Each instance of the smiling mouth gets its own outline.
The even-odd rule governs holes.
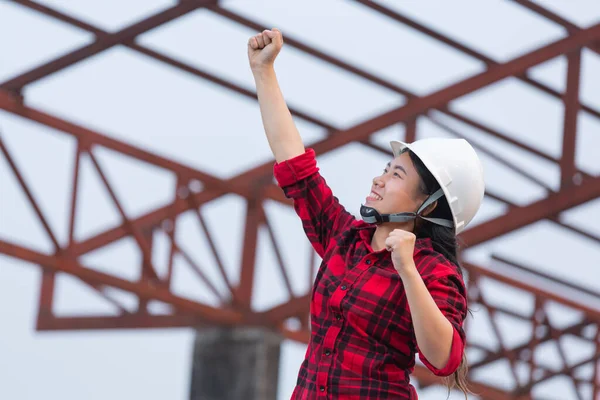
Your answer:
[[[368,201],[378,201],[382,200],[382,197],[377,194],[378,193],[372,192],[371,192],[367,198]]]

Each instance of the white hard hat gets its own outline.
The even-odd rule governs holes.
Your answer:
[[[469,143],[464,139],[438,138],[427,138],[418,140],[409,144],[398,141],[390,142],[395,158],[406,149],[412,151],[423,163],[439,184],[448,202],[452,215],[456,234],[460,234],[475,216],[483,200],[485,190],[483,170],[481,163],[475,151]]]

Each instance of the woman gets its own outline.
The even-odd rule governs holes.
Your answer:
[[[311,334],[305,358],[301,366],[292,399],[418,399],[408,377],[414,368],[416,352],[429,370],[440,376],[455,375],[455,382],[466,394],[463,322],[467,312],[466,291],[456,253],[456,237],[473,218],[482,201],[484,189],[481,165],[471,146],[463,139],[426,139],[409,144],[392,141],[393,159],[379,176],[374,178],[371,192],[360,210],[362,220],[358,220],[341,206],[318,171],[314,150],[305,148],[281,93],[274,70],[274,61],[283,45],[282,33],[275,28],[251,37],[248,43],[248,55],[255,82],[265,133],[276,160],[274,175],[287,197],[293,199],[295,210],[302,220],[305,232],[313,247],[323,260],[315,281],[311,301]]]

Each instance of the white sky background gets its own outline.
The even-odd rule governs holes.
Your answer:
[[[255,102],[118,46],[29,86],[24,94],[29,105],[226,179],[271,158]],[[40,333],[34,331],[40,278],[39,268],[0,255],[0,399],[60,398],[65,399],[187,399],[193,340],[192,329]],[[224,1],[224,7],[270,26],[423,96],[481,71],[485,66],[362,6],[340,1],[320,2],[241,1]],[[506,1],[449,1],[383,2],[502,63],[564,36],[564,29]],[[277,63],[278,74],[289,104],[337,126],[346,128],[404,103],[404,98],[307,56],[286,46]],[[61,133],[0,111],[1,134],[63,245],[68,237],[68,208],[75,141]],[[252,89],[252,79],[246,59],[246,39],[255,32],[201,9],[141,36],[139,43]],[[507,79],[452,103],[454,109],[515,136],[518,140],[558,158],[561,154],[562,104],[514,79]],[[490,254],[500,254],[598,291],[599,281],[589,279],[589,270],[600,263],[600,249],[595,243],[565,231],[548,222],[540,222],[470,251],[467,257],[491,268]],[[90,42],[93,36],[3,0],[0,13],[0,82]],[[96,153],[131,218],[171,201],[175,179],[170,173],[146,166],[99,148]],[[381,170],[387,158],[358,144],[351,144],[319,158],[321,169],[337,196],[354,213],[369,190],[370,178]],[[48,253],[52,249],[4,160],[0,156],[0,238]],[[175,3],[161,0],[95,2],[44,0],[45,4],[113,32]],[[231,278],[236,279],[241,252],[245,203],[232,194],[203,208]],[[87,159],[82,171],[76,238],[81,240],[121,221]],[[267,202],[267,213],[276,228],[296,294],[306,290],[308,253],[298,220],[289,208]],[[54,308],[58,315],[115,313],[115,309],[69,276],[58,280]],[[520,205],[545,197],[545,191],[483,155],[488,187]],[[255,309],[267,309],[287,299],[264,231],[258,253]],[[559,187],[559,169],[465,126],[448,121],[466,137],[496,150],[553,187]],[[103,251],[83,257],[84,264],[131,280],[139,275],[139,258],[132,243],[124,239]],[[580,113],[576,164],[589,173],[599,174],[600,122]],[[178,239],[219,283],[215,265],[195,221],[189,213],[179,218]],[[539,2],[584,28],[600,21],[600,3],[594,0],[554,1]],[[306,347],[286,341],[282,347],[279,399],[290,396]],[[600,56],[583,51],[581,99],[600,110]],[[177,265],[173,291],[177,294],[216,305],[215,300],[183,265]],[[561,91],[565,86],[566,61],[561,56],[529,71],[534,77]],[[566,220],[599,235],[600,205],[598,199],[564,214]],[[529,296],[489,282],[485,288],[490,301],[525,310],[532,304]],[[556,379],[539,388],[539,397],[570,399],[574,394],[564,380]],[[508,320],[502,327],[505,343],[515,344],[529,336],[531,328]],[[480,375],[499,385],[510,384],[509,364],[495,363]],[[475,313],[472,330],[478,342],[488,345],[490,328],[483,310]],[[321,129],[300,120],[296,121],[308,145],[324,136]],[[475,223],[494,217],[504,210],[503,206],[487,199]],[[447,135],[428,120],[420,119],[418,137]],[[402,128],[396,126],[376,134],[376,142],[386,146],[389,139],[402,137]],[[566,345],[573,363],[590,353],[586,347],[576,341]],[[557,307],[550,313],[558,325],[578,319],[571,311]],[[165,261],[165,238],[157,237],[156,259]],[[541,358],[551,366],[561,366],[554,348]],[[426,400],[446,395],[437,389],[427,389],[419,397]],[[114,293],[129,308],[137,305],[130,295]],[[167,265],[158,261],[159,272]],[[580,368],[584,376],[591,368]]]

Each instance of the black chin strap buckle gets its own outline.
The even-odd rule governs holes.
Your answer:
[[[439,218],[430,218],[422,216],[421,213],[425,208],[443,196],[445,196],[441,188],[427,198],[418,210],[417,212],[407,212],[391,214],[380,214],[375,208],[361,205],[360,212],[363,220],[368,223],[378,224],[387,222],[400,223],[408,222],[418,218],[446,227],[453,228],[454,224],[453,221]]]

